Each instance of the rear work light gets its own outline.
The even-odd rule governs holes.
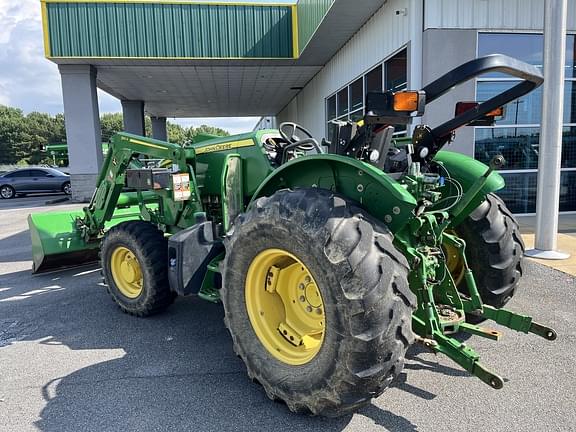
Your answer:
[[[498,107],[488,113],[482,117],[468,124],[471,126],[490,126],[494,125],[495,121],[502,119],[505,115],[505,107]],[[455,115],[458,116],[468,111],[478,109],[476,108],[481,104],[477,102],[459,102],[456,104]]]

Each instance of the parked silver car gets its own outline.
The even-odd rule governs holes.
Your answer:
[[[62,172],[52,168],[27,168],[13,171],[0,175],[0,198],[7,199],[13,198],[17,195],[24,195],[28,193],[51,192],[62,192],[68,195],[71,194],[70,176]]]

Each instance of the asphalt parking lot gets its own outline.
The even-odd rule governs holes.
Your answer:
[[[233,353],[230,338],[224,326],[222,308],[195,298],[180,298],[166,313],[147,319],[138,319],[124,314],[110,301],[96,266],[37,276],[31,276],[31,253],[26,221],[27,213],[50,210],[42,204],[48,197],[29,197],[13,200],[0,200],[0,431],[186,431],[368,431],[379,430],[402,431],[561,431],[576,430],[576,378],[574,362],[576,355],[576,277],[529,262],[521,289],[511,304],[512,309],[534,315],[539,321],[555,328],[560,336],[555,342],[507,331],[501,343],[471,337],[467,343],[482,353],[484,362],[508,380],[503,390],[493,390],[446,359],[413,347],[409,352],[407,364],[399,382],[369,406],[354,415],[336,419],[327,419],[291,414],[283,404],[271,402],[260,388],[247,378],[243,364]],[[50,208],[67,209],[81,207],[77,205],[59,205]]]

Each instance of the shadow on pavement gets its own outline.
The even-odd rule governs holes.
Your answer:
[[[29,340],[49,347],[62,345],[74,351],[89,350],[87,356],[96,350],[116,350],[118,358],[98,362],[56,379],[43,386],[42,391],[46,404],[35,424],[42,431],[116,430],[192,430],[196,431],[253,430],[343,430],[353,416],[331,419],[292,414],[283,404],[271,402],[260,387],[248,379],[243,363],[234,355],[229,335],[223,323],[223,310],[221,306],[204,302],[196,298],[181,298],[165,313],[144,320],[124,314],[113,304],[100,280],[99,268],[79,271],[72,270],[33,277],[26,271],[3,275],[5,289],[0,292],[0,313],[7,311],[8,319],[0,321],[0,347],[19,341]],[[409,420],[372,405],[361,410],[360,414],[391,430],[417,430]],[[434,398],[431,394],[400,382],[397,387],[425,398]],[[90,357],[90,363],[99,361]],[[45,361],[55,361],[49,356]]]
[[[0,240],[0,262],[6,262],[4,263],[30,260],[32,255],[31,251],[29,230],[25,230],[11,235]]]
[[[60,198],[66,198],[67,195],[60,193],[38,193],[36,194],[30,194],[23,196],[19,195],[14,198],[10,199],[0,199],[0,210],[9,210],[21,208],[41,206],[47,201],[54,200]],[[67,203],[70,204],[69,200]]]

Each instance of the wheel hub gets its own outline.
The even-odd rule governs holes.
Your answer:
[[[247,309],[250,320],[257,337],[266,349],[278,360],[291,365],[300,365],[311,361],[320,350],[323,341],[325,329],[325,316],[323,300],[320,291],[309,270],[295,255],[281,249],[267,249],[258,254],[251,263],[246,277],[245,296]]]
[[[119,245],[113,252],[111,256],[111,264],[110,268],[116,285],[121,293],[128,298],[136,298],[141,294],[143,285],[143,277],[140,265],[134,253],[127,248]]]
[[[5,186],[1,188],[0,193],[1,194],[3,198],[9,198],[12,196],[12,192],[11,189]]]

